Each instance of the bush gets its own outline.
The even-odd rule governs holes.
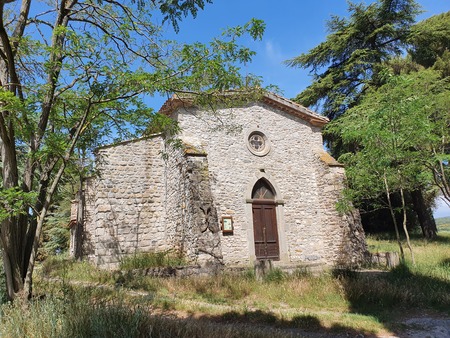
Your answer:
[[[263,278],[264,281],[267,282],[273,282],[277,283],[283,281],[286,277],[286,275],[281,269],[277,268],[272,268]]]

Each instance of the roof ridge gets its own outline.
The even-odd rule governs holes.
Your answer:
[[[259,101],[265,103],[309,122],[315,126],[322,127],[329,122],[329,119],[298,103],[272,92],[265,92]],[[177,94],[173,94],[160,108],[159,112],[163,114],[168,115],[178,108],[184,106],[189,107],[193,105],[194,100],[190,96],[183,97]],[[220,95],[239,95],[239,92],[227,92]]]

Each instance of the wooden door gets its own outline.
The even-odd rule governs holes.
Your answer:
[[[276,207],[274,203],[268,203],[268,201],[254,201],[252,208],[253,212],[254,239],[255,243],[255,253],[257,259],[268,259],[279,260],[279,250],[278,235],[276,217]]]

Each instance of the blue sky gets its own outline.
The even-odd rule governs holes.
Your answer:
[[[311,80],[306,70],[288,68],[282,62],[309,50],[325,40],[327,34],[326,27],[326,22],[332,15],[347,16],[347,0],[278,0],[213,0],[213,4],[208,4],[203,11],[199,12],[196,19],[185,19],[180,25],[180,33],[175,38],[180,41],[190,42],[199,40],[205,42],[220,34],[224,28],[244,24],[252,18],[263,19],[266,24],[266,30],[262,41],[255,42],[248,40],[247,45],[257,52],[253,62],[247,66],[243,71],[262,76],[266,84],[273,84],[278,86],[286,98],[292,98],[306,87]],[[419,20],[450,10],[450,0],[420,0],[419,3],[425,12],[419,16]],[[360,1],[368,3],[373,1]]]
[[[196,19],[187,18],[180,23],[180,32],[172,37],[181,42],[190,42],[197,41],[206,42],[219,35],[225,28],[244,24],[252,18],[263,19],[266,24],[266,30],[262,41],[255,42],[250,39],[244,43],[257,52],[252,63],[245,66],[242,71],[262,76],[266,85],[271,84],[278,86],[285,97],[292,98],[308,86],[311,80],[307,70],[288,68],[282,62],[306,52],[325,40],[327,34],[326,22],[332,15],[347,16],[347,0],[213,0],[213,4],[207,4],[204,10],[199,12]],[[450,11],[450,0],[420,0],[416,1],[422,6],[423,13],[418,16],[418,20],[422,20],[436,14]],[[436,217],[450,216],[450,210],[444,203],[440,203],[435,212]],[[153,108],[157,110],[164,100],[155,98]],[[353,2],[369,3],[373,1],[363,1],[353,0]]]

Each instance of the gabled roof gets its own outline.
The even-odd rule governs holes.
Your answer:
[[[283,97],[273,93],[267,92],[269,93],[264,94],[262,100],[265,103],[288,113],[303,119],[309,122],[315,126],[321,127],[330,122],[328,118],[317,113],[295,102]]]
[[[313,125],[318,127],[322,127],[329,122],[329,119],[295,102],[274,93],[265,92],[260,99],[261,102],[307,121]],[[194,105],[192,97],[181,97],[175,94],[164,103],[159,112],[163,114],[168,115],[180,107],[190,107]],[[223,95],[229,95],[228,93]],[[233,95],[239,95],[238,93]]]

